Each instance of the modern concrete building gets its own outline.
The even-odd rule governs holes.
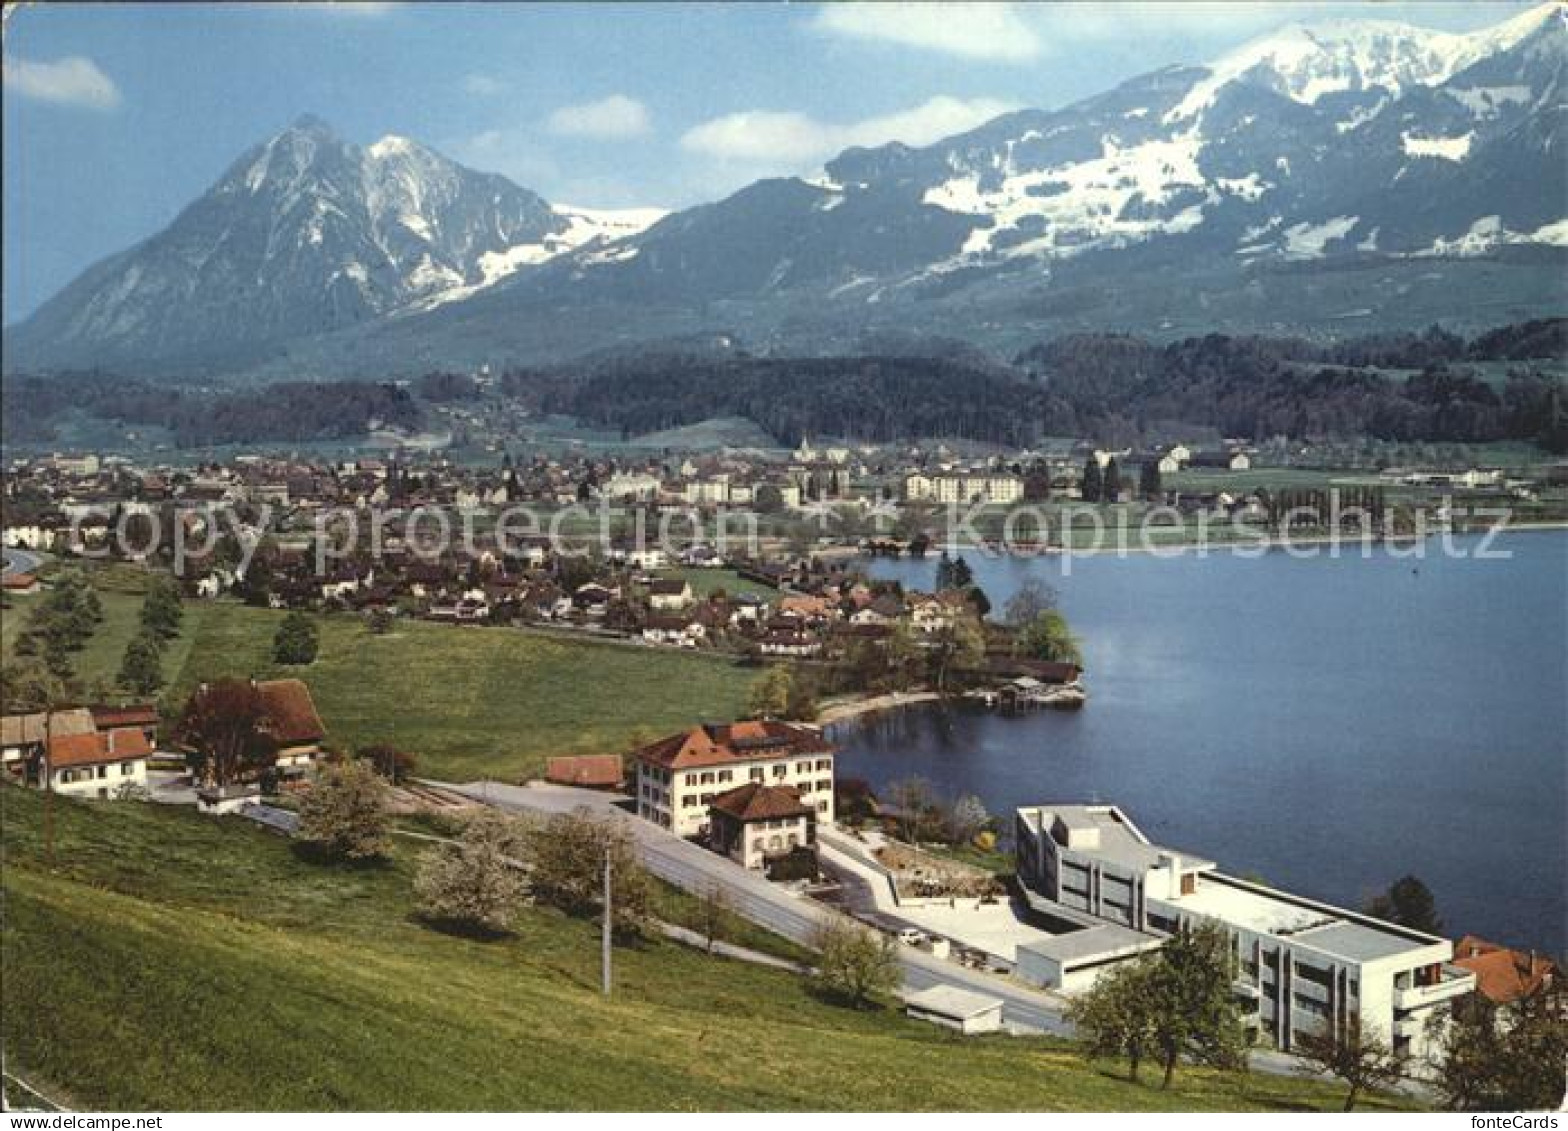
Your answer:
[[[1017,809],[1015,817],[1018,876],[1037,912],[1064,930],[1055,938],[1020,949],[1018,969],[1023,976],[1069,990],[1088,984],[1099,971],[1151,948],[1182,927],[1217,924],[1234,939],[1238,964],[1237,993],[1252,1031],[1286,1052],[1304,1035],[1332,1028],[1342,1034],[1358,1026],[1381,1035],[1398,1052],[1421,1060],[1428,1052],[1428,1021],[1455,999],[1475,989],[1475,974],[1452,964],[1453,946],[1448,940],[1225,875],[1211,861],[1153,844],[1123,812],[1112,805],[1052,805]]]

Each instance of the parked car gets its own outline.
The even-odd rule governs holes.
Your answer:
[[[918,946],[927,939],[925,933],[917,929],[907,927],[898,931],[897,937],[900,942],[909,946]]]

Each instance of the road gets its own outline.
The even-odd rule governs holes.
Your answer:
[[[17,548],[3,548],[3,564],[0,564],[0,574],[6,575],[31,573],[36,571],[42,563],[43,559],[33,552]]]
[[[652,874],[689,892],[704,894],[720,887],[736,913],[794,942],[808,946],[819,924],[847,920],[843,913],[802,895],[795,894],[711,852],[626,813],[606,795],[563,787],[521,787],[492,782],[462,784],[427,783],[503,809],[544,815],[582,810],[623,820],[633,836],[645,865]],[[954,986],[1002,1000],[1004,1022],[1021,1030],[1068,1035],[1071,1031],[1062,1016],[1062,1000],[987,973],[971,970],[911,948],[899,948],[906,990],[917,991],[940,985]]]

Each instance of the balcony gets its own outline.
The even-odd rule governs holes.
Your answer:
[[[1415,1010],[1427,1008],[1463,995],[1475,989],[1476,980],[1473,972],[1450,964],[1443,964],[1438,982],[1423,986],[1395,987],[1393,995],[1393,1006],[1399,1010]]]

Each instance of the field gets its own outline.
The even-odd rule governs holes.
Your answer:
[[[240,823],[149,804],[55,801],[54,867],[46,861],[40,795],[0,786],[5,872],[3,1051],[7,1069],[68,1104],[99,1110],[961,1109],[994,1110],[1337,1109],[1342,1089],[1298,1079],[1181,1070],[1170,1093],[1117,1079],[1121,1066],[1089,1064],[1063,1042],[1003,1038],[963,1039],[884,1010],[852,1011],[818,1001],[798,978],[658,941],[616,949],[614,998],[598,993],[598,941],[593,924],[540,910],[525,911],[512,938],[482,942],[435,932],[413,918],[409,890],[413,856],[401,848],[387,865],[343,870],[304,862],[283,840]]]
[[[444,780],[469,780],[483,776],[515,781],[538,772],[549,755],[619,751],[704,719],[732,717],[741,711],[754,673],[721,658],[631,646],[573,641],[515,629],[458,627],[406,620],[381,637],[370,632],[362,619],[346,614],[318,617],[322,647],[314,664],[287,669],[272,663],[271,642],[283,613],[226,602],[186,601],[184,627],[165,655],[166,696],[178,704],[200,682],[222,676],[297,676],[308,682],[333,744],[351,747],[385,740],[416,754],[419,773]],[[105,620],[76,661],[79,676],[112,679],[136,626],[141,597],[129,593],[102,592]],[[18,597],[5,615],[5,655],[27,609],[37,597]]]

